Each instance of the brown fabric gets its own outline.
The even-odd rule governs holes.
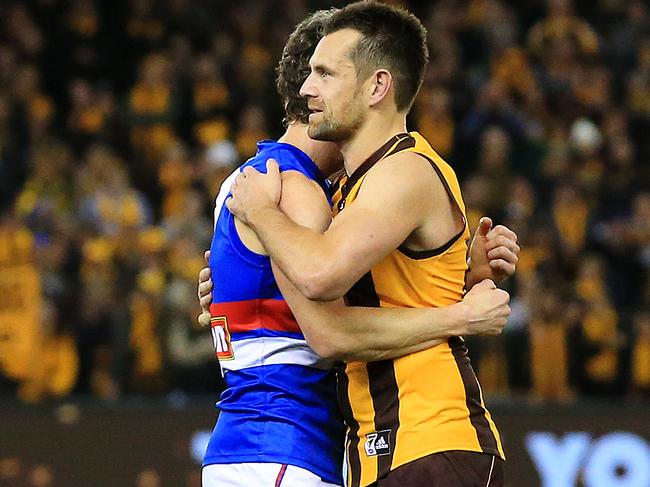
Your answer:
[[[359,427],[359,423],[355,420],[349,399],[348,393],[349,383],[348,378],[345,372],[345,366],[344,364],[337,369],[337,391],[338,399],[342,414],[345,419],[345,423],[348,427],[348,431],[346,439],[346,449],[348,452],[348,466],[351,477],[351,485],[359,485],[360,481],[361,466],[358,449],[360,439],[358,435]]]
[[[433,454],[402,466],[392,471],[388,475],[374,483],[369,487],[504,487],[503,462],[500,458],[488,454],[465,451],[450,451]]]
[[[457,365],[465,390],[466,404],[470,414],[470,422],[476,431],[479,442],[483,452],[494,454],[498,454],[498,447],[496,438],[487,419],[486,411],[482,404],[481,393],[479,385],[472,367],[467,353],[467,349],[462,338],[458,337],[450,337],[448,342]]]
[[[386,454],[377,454],[377,474],[379,478],[385,475],[390,471],[395,450],[397,432],[399,428],[399,389],[392,360],[384,360],[367,364],[369,383],[369,389],[373,403],[375,428],[377,432],[388,431],[388,443],[392,446]]]

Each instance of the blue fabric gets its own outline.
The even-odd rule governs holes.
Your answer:
[[[337,405],[334,371],[290,364],[286,365],[267,365],[227,371],[224,376],[226,387],[217,405],[220,413],[204,458],[204,465],[219,463],[271,462],[292,465],[311,471],[329,483],[342,484],[341,478],[344,440],[344,429]],[[213,303],[223,303],[259,299],[283,299],[272,273],[269,258],[252,252],[243,245],[235,229],[234,218],[224,205],[219,212],[211,247],[210,266],[214,282]],[[239,169],[250,166],[266,173],[266,161],[270,158],[277,160],[281,171],[295,170],[318,182],[327,196],[328,190],[325,180],[312,160],[303,152],[291,145],[269,141],[258,143],[258,154]],[[232,335],[233,342],[247,338],[284,337],[304,340],[302,334],[260,329]]]
[[[249,250],[241,241],[235,229],[234,218],[224,205],[220,211],[211,246],[210,268],[217,284],[213,291],[213,302],[230,302],[251,299],[283,299],[273,277],[269,257],[257,254]],[[258,142],[258,152],[256,156],[248,160],[240,169],[250,166],[262,172],[266,172],[266,162],[271,157],[278,162],[281,172],[292,170],[298,171],[321,185],[325,194],[328,194],[327,184],[314,162],[303,152],[292,145],[268,141]]]
[[[218,406],[221,410],[207,449],[204,464],[223,463],[266,462],[292,465],[309,470],[327,482],[341,484],[344,429],[334,395],[335,377],[331,372],[312,368],[292,365],[269,365],[227,373],[229,386],[222,396]]]

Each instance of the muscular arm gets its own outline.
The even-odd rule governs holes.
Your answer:
[[[278,268],[274,266],[274,274],[282,293],[298,322],[309,344],[321,357],[338,360],[356,360],[368,362],[398,357],[426,349],[441,343],[448,337],[463,334],[467,329],[467,324],[462,303],[442,308],[392,308],[375,308],[347,307],[341,298],[330,302],[321,302],[310,300],[301,294]]]
[[[298,225],[275,204],[251,205],[249,209],[242,203],[227,202],[234,213],[243,217],[256,233],[276,264],[303,295],[311,299],[322,300],[333,300],[342,296],[373,266],[401,244],[420,226],[425,217],[435,219],[438,215],[430,209],[444,207],[449,204],[446,192],[426,161],[414,154],[400,153],[376,166],[367,174],[362,188],[354,203],[339,214],[332,224],[324,233]],[[252,179],[262,180],[265,176],[251,173]]]
[[[490,296],[491,302],[500,304],[499,310],[485,308],[483,300],[470,307],[465,301],[443,308],[396,309],[353,307],[347,307],[341,298],[331,302],[319,302],[308,299],[292,283],[278,267],[274,265],[274,275],[284,297],[290,307],[311,347],[321,356],[332,359],[372,361],[397,357],[434,346],[449,336],[466,334],[471,331],[469,326],[481,318],[477,313],[485,314],[488,320],[481,320],[478,331],[497,333],[506,321],[502,315],[507,308],[507,293],[493,289],[483,291],[497,293]],[[279,208],[298,226],[314,232],[322,232],[330,222],[330,211],[321,189],[298,172],[284,172],[282,176],[282,196]],[[497,311],[498,315],[491,315],[491,311]]]

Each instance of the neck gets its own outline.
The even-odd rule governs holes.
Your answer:
[[[395,135],[407,132],[406,125],[406,115],[401,113],[396,113],[392,116],[388,117],[380,113],[371,111],[367,119],[351,138],[341,143],[340,148],[343,155],[345,168],[348,175],[351,175],[367,159],[388,140]]]
[[[287,143],[294,146],[301,150],[311,158],[324,176],[328,176],[340,168],[340,161],[338,164],[332,160],[331,150],[327,150],[327,143],[311,139],[308,134],[308,125],[297,122],[290,123],[283,135],[277,142]]]

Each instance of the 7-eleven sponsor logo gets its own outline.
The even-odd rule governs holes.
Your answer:
[[[231,342],[231,336],[229,330],[227,319],[225,316],[211,317],[211,329],[216,356],[220,360],[230,360],[234,359],[234,354]]]
[[[377,456],[386,455],[391,453],[390,437],[391,429],[370,433],[366,435],[366,441],[364,445],[366,454],[368,456]]]

